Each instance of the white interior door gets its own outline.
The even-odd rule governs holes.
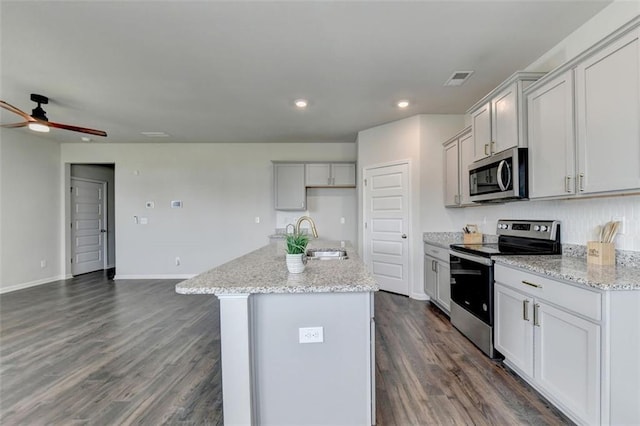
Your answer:
[[[365,262],[382,290],[405,295],[409,294],[409,261],[408,242],[409,212],[408,163],[396,165],[366,169],[364,175],[365,179],[364,196],[364,256]]]
[[[105,238],[106,234],[105,211],[105,201],[106,183],[75,178],[71,178],[71,225],[72,259],[71,269],[72,275],[77,275],[98,270],[105,269]]]

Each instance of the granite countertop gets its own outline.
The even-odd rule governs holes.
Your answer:
[[[492,257],[496,263],[517,267],[522,269],[573,283],[585,285],[600,290],[640,290],[640,268],[629,266],[614,265],[610,266],[603,266],[587,264],[586,258],[557,255],[550,256],[498,256]]]
[[[423,241],[426,243],[437,246],[442,248],[449,249],[450,244],[463,243],[463,232],[423,232]]]
[[[176,292],[182,294],[208,294],[223,295],[261,293],[313,293],[336,292],[361,292],[378,291],[378,286],[351,245],[346,245],[348,260],[308,260],[305,272],[298,274],[290,274],[287,270],[283,245],[274,242],[176,285]],[[307,248],[339,248],[341,243],[319,239],[311,239]]]

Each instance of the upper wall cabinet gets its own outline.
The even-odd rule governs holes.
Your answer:
[[[274,163],[274,178],[275,210],[306,210],[305,167],[305,163]]]
[[[576,90],[578,160],[578,191],[588,193],[615,190],[640,189],[640,29],[636,28],[628,34],[599,51],[577,65],[575,70]]]
[[[523,90],[544,75],[544,73],[522,72],[517,72],[473,106],[467,111],[471,118],[474,152],[474,160],[478,160],[516,146],[526,146],[525,137],[525,126],[523,102]]]
[[[580,195],[590,195],[609,192],[632,192],[640,189],[640,69],[640,24],[638,18],[635,23],[624,27],[575,59],[564,65],[526,90],[528,129],[530,198],[538,198]]]
[[[470,126],[458,134],[444,143],[444,196],[445,206],[450,207],[459,207],[474,204],[470,201],[469,190],[469,186],[468,167],[473,161],[474,150],[473,145],[473,140]]]
[[[306,187],[356,187],[356,182],[355,163],[305,163],[305,169]]]

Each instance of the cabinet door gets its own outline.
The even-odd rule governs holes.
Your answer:
[[[540,386],[563,405],[569,409],[586,424],[600,424],[600,326],[542,302],[536,302],[537,322],[535,329],[535,379]]]
[[[514,147],[518,146],[518,109],[517,105],[518,97],[518,84],[514,83],[499,93],[492,101],[492,115],[491,140],[489,152],[492,154]]]
[[[327,163],[326,164],[322,163],[323,164],[310,163],[312,164],[305,164],[305,172],[306,186],[327,186],[331,185],[331,165]]]
[[[437,261],[435,258],[424,255],[424,289],[426,294],[431,298],[436,299],[437,278],[436,267],[435,265]]]
[[[473,204],[470,199],[469,182],[469,176],[468,167],[474,160],[474,147],[472,134],[468,134],[460,138],[459,143],[460,171],[460,205],[471,205]]]
[[[640,188],[640,106],[640,29],[636,29],[578,65],[575,71],[576,87],[578,170],[579,193],[587,193]]]
[[[274,164],[275,210],[306,210],[305,164]]]
[[[459,150],[457,141],[454,142],[444,147],[444,155],[445,159],[444,166],[444,177],[445,183],[444,188],[445,206],[458,206],[460,201],[459,180],[460,173],[459,166]]]
[[[356,177],[355,164],[351,163],[335,163],[331,165],[331,173],[332,185],[337,186],[345,186],[352,187],[356,185]]]
[[[437,261],[435,265],[437,278],[437,295],[436,297],[438,301],[448,314],[450,312],[451,292],[451,284],[450,268],[448,263],[441,261]]]
[[[488,103],[471,114],[473,143],[474,147],[474,161],[484,158],[490,155],[491,129],[491,104]]]
[[[494,289],[494,336],[496,349],[503,354],[508,361],[529,377],[533,377],[534,359],[532,314],[533,306],[533,299],[523,294],[501,285],[496,282]]]
[[[575,190],[574,172],[575,168],[574,114],[573,103],[573,72],[570,70],[527,95],[529,170],[529,178],[530,198],[534,198],[572,194]]]

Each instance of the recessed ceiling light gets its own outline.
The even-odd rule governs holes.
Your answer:
[[[308,101],[305,99],[298,99],[294,101],[295,106],[298,108],[306,108],[308,105]]]
[[[401,100],[397,102],[397,106],[400,108],[407,108],[410,104],[408,100]]]
[[[466,82],[473,73],[473,71],[455,71],[444,84],[444,86],[460,86]]]
[[[152,138],[162,138],[169,137],[169,134],[159,131],[149,131],[145,132],[141,132],[142,135]]]
[[[29,129],[37,132],[50,132],[50,128],[46,125],[38,122],[31,122],[27,125]]]
[[[85,136],[81,137],[81,140],[84,142],[91,142],[92,140],[91,138],[87,137],[83,137]]]

